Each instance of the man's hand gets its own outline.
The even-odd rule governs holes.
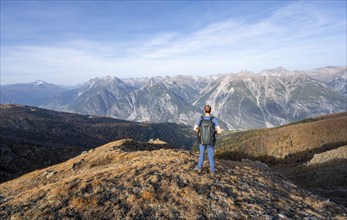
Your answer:
[[[199,132],[199,128],[196,124],[193,129],[194,129],[195,132]]]
[[[221,134],[223,130],[223,128],[222,130],[220,126],[217,126],[216,129],[217,134]]]

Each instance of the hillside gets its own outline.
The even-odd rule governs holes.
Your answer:
[[[107,144],[62,163],[41,170],[37,170],[14,180],[0,184],[0,215],[5,219],[131,219],[288,219],[347,219],[347,209],[337,205],[298,187],[281,175],[273,171],[264,164],[247,160],[239,162],[217,160],[217,178],[211,178],[205,169],[201,175],[193,170],[198,156],[181,150],[165,149],[157,145],[129,140],[122,140]]]
[[[296,167],[289,169],[286,167],[272,167],[275,169],[283,173],[290,179],[304,188],[330,199],[335,202],[344,206],[347,207],[347,146],[343,146],[336,149],[324,152],[319,154],[315,154],[313,158],[308,162]]]
[[[329,198],[338,203],[347,206],[347,149],[343,146],[347,145],[347,112],[344,113],[334,114],[309,119],[277,128],[253,130],[233,133],[226,133],[221,136],[217,144],[216,157],[231,160],[240,160],[244,158],[262,161],[272,166],[272,168],[280,172],[302,187]]]
[[[169,143],[175,147],[189,149],[195,140],[195,136],[190,127],[169,123],[153,124],[132,122],[110,118],[90,116],[59,112],[27,106],[13,105],[0,105],[0,182],[10,179],[27,172],[64,161],[77,155],[83,151],[91,149],[114,140],[120,139],[131,138],[142,141],[146,141],[158,138]]]
[[[302,162],[310,159],[315,154],[347,144],[347,112],[329,115],[316,118],[307,119],[303,121],[275,128],[254,130],[225,134],[221,136],[218,142],[218,149],[216,153],[220,158],[239,159],[244,156],[251,157],[265,161],[275,163],[284,159],[289,162],[294,162],[298,159]]]

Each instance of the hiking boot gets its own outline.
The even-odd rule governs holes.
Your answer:
[[[215,172],[211,172],[210,175],[212,178],[215,178],[216,176]]]
[[[194,170],[195,170],[200,174],[202,171],[202,169],[198,167],[195,167]]]

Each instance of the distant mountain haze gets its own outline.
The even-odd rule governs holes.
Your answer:
[[[100,77],[92,79],[76,89],[68,90],[47,87],[44,97],[28,95],[33,93],[32,87],[22,84],[3,86],[1,90],[1,103],[17,103],[29,104],[49,109],[91,115],[106,116],[121,119],[140,122],[170,122],[188,125],[193,125],[198,117],[203,114],[202,107],[209,103],[212,107],[212,115],[216,116],[224,129],[237,130],[271,127],[277,126],[320,115],[347,111],[347,67],[337,67],[329,66],[308,71],[289,71],[282,67],[267,69],[257,74],[247,71],[243,71],[239,73],[221,74],[206,76],[147,77],[139,78],[128,78],[120,79],[112,76]]]
[[[0,103],[15,103],[29,105],[35,105],[33,106],[39,105],[43,102],[45,98],[50,98],[58,95],[68,90],[59,86],[52,84],[39,80],[31,83],[21,83],[10,85],[1,85]]]

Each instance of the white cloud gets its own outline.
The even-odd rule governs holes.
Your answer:
[[[253,20],[249,18],[229,19],[213,23],[193,32],[188,33],[176,32],[159,32],[149,39],[142,39],[124,44],[113,42],[96,42],[80,39],[49,46],[24,45],[10,46],[2,46],[1,51],[1,71],[2,83],[12,83],[18,80],[17,74],[32,76],[32,80],[41,79],[58,83],[75,83],[87,80],[98,75],[116,74],[120,77],[171,74],[210,74],[235,71],[246,69],[257,71],[267,68],[282,66],[291,69],[317,67],[327,65],[343,65],[346,59],[346,21],[338,15],[328,13],[324,8],[314,7],[305,2],[291,4],[279,9],[269,16],[259,20]]]
[[[148,47],[153,46],[158,46],[165,45],[171,42],[177,35],[178,34],[173,32],[169,32],[167,33],[160,33],[155,36],[148,42],[146,46]]]

